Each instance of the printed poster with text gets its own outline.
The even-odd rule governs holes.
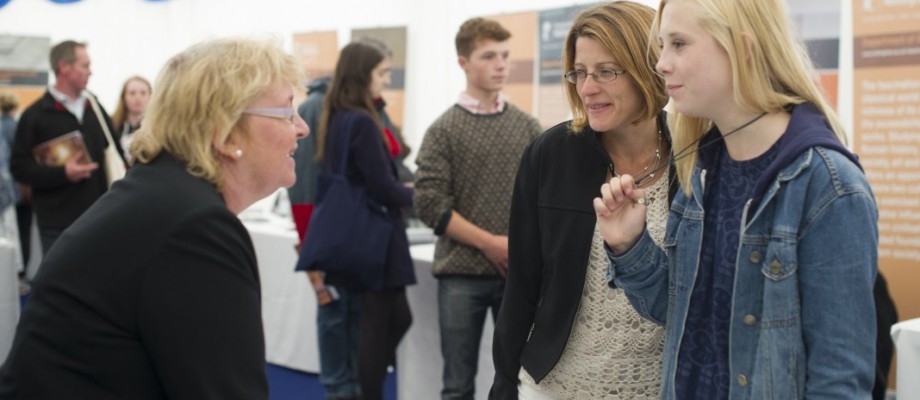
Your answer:
[[[853,0],[854,112],[854,149],[859,155],[878,201],[880,241],[879,254],[880,270],[884,273],[902,320],[920,317],[920,305],[915,299],[916,284],[920,279],[920,23],[920,4],[914,1],[892,0]]]
[[[576,15],[591,5],[581,5],[541,11],[539,15],[538,37],[539,49],[538,78],[538,94],[537,117],[540,123],[545,129],[572,118],[566,97],[563,82],[563,51],[567,34]]]

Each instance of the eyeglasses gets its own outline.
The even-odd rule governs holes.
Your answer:
[[[284,120],[294,124],[295,118],[295,113],[294,108],[284,107],[282,108],[253,108],[244,110],[242,114],[246,114],[260,116]]]
[[[625,70],[605,69],[599,69],[593,73],[588,73],[583,70],[572,70],[565,73],[564,77],[569,83],[576,84],[583,84],[589,75],[598,83],[608,83],[613,81],[626,72]]]

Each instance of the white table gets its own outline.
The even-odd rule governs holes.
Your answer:
[[[292,248],[298,239],[290,219],[279,217],[268,210],[273,202],[264,201],[261,210],[253,210],[241,216],[253,239],[259,264],[262,291],[263,313],[267,359],[271,363],[294,369],[315,373],[319,371],[318,352],[316,333],[316,299],[305,274],[292,272],[298,256]],[[407,287],[407,296],[413,316],[413,323],[397,350],[398,398],[402,400],[428,400],[440,397],[443,362],[440,353],[437,300],[437,282],[430,271],[435,248],[433,244],[417,244],[410,247],[419,284]],[[481,342],[476,391],[476,399],[486,399],[494,374],[491,353],[493,325],[490,317],[486,323]],[[429,241],[432,233],[424,228],[409,228],[410,242]]]
[[[244,224],[249,231],[253,241],[259,266],[262,295],[262,309],[267,361],[274,364],[298,370],[314,373],[319,372],[318,347],[316,332],[316,298],[305,272],[293,272],[298,257],[294,247],[298,240],[297,234],[290,220],[270,215],[261,218],[244,220]]]
[[[897,361],[897,376],[896,399],[920,399],[920,364],[920,318],[900,322],[891,327],[891,335],[896,347]]]
[[[415,265],[415,270],[418,283],[407,288],[407,295],[413,317],[413,323],[397,350],[397,382],[398,398],[402,400],[427,400],[440,398],[440,391],[442,387],[442,375],[443,361],[440,350],[440,336],[438,322],[437,281],[432,274],[431,268],[434,255],[434,244],[411,245],[410,249]],[[486,399],[494,377],[494,371],[491,352],[493,332],[494,328],[490,314],[487,319],[480,345],[475,399]]]
[[[11,347],[19,317],[20,305],[18,287],[18,275],[16,259],[19,255],[16,251],[13,243],[4,238],[0,238],[0,365],[5,360]]]

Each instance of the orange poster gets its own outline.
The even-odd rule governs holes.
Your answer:
[[[915,288],[920,279],[920,25],[920,8],[904,2],[874,0],[853,0],[854,60],[854,135],[853,148],[860,157],[878,201],[880,242],[880,270],[885,276],[902,320],[920,317],[920,297]]]
[[[319,32],[295,33],[293,36],[293,54],[301,63],[307,81],[325,76],[330,76],[334,73],[339,51],[336,31],[321,31]],[[299,91],[293,104],[300,104],[304,99],[305,95],[304,91]]]
[[[334,71],[339,49],[336,31],[324,31],[320,32],[298,33],[293,34],[293,53],[296,58],[300,60],[308,80],[328,75],[332,75]]]
[[[534,71],[535,65],[537,13],[533,12],[508,14],[486,17],[498,22],[513,34],[509,40],[510,53],[509,57],[510,73],[503,92],[515,106],[528,113],[534,114]]]

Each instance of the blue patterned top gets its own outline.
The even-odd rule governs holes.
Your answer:
[[[743,161],[733,161],[723,148],[721,159],[707,172],[704,205],[705,213],[703,242],[700,257],[700,266],[693,289],[684,334],[680,344],[675,383],[677,399],[727,400],[731,381],[729,366],[729,329],[735,270],[744,206],[752,196],[756,181],[777,155],[777,146],[773,145],[768,151],[754,159]]]

